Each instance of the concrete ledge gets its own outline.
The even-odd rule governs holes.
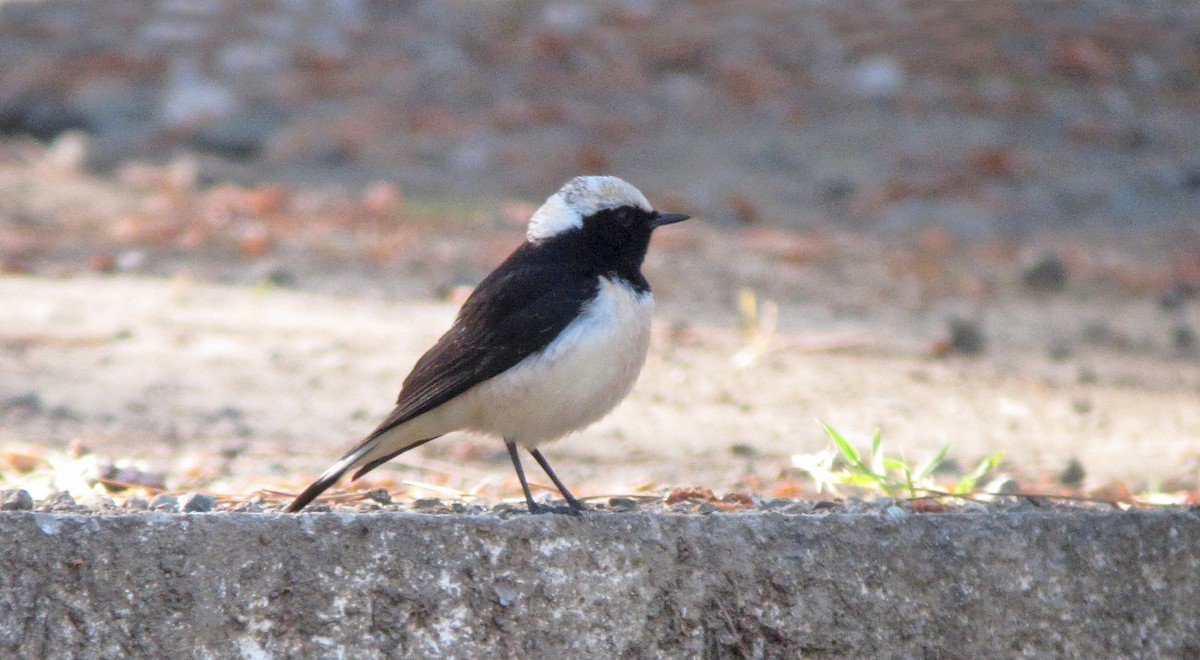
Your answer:
[[[1161,512],[952,514],[907,516],[738,514],[686,515],[596,513],[581,520],[558,516],[468,516],[407,514],[234,514],[89,516],[17,512],[0,514],[0,657],[441,657],[848,656],[905,657],[1200,657],[1200,513],[1174,510]]]

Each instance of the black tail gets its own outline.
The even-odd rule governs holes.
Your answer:
[[[298,512],[332,486],[363,457],[373,449],[375,443],[370,441],[376,438],[372,438],[347,454],[327,470],[288,505],[284,512],[293,513]],[[397,456],[422,445],[436,438],[436,436],[409,445],[386,456],[375,460],[363,466],[354,474],[352,479],[356,480],[377,467]]]
[[[360,450],[355,450],[338,461],[325,472],[288,505],[285,511],[291,513],[297,512],[310,503],[322,493],[337,482],[361,455]]]

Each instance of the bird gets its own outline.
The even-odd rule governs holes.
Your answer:
[[[331,466],[289,504],[285,511],[297,513],[351,470],[354,480],[396,457],[452,431],[472,431],[503,439],[531,513],[561,512],[578,515],[586,509],[557,476],[540,450],[541,445],[578,431],[604,417],[629,394],[641,370],[648,351],[654,298],[641,268],[655,229],[689,219],[686,214],[656,212],[642,192],[619,177],[594,175],[571,178],[530,216],[524,241],[469,294],[448,331],[419,359],[403,383],[394,409],[366,438]],[[534,502],[517,448],[528,450],[567,502],[567,507],[552,507]]]

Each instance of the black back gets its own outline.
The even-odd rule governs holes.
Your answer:
[[[404,382],[394,410],[367,438],[366,442],[446,402],[478,384],[501,373],[545,347],[565,329],[597,293],[601,276],[623,281],[639,292],[649,292],[649,284],[640,271],[651,237],[653,214],[628,205],[617,209],[603,210],[585,219],[582,228],[570,230],[536,243],[524,243],[478,285],[463,305],[452,327],[418,362]]]

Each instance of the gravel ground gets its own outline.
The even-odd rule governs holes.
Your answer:
[[[897,518],[908,516],[951,513],[972,514],[1022,513],[1034,511],[1066,513],[1073,512],[1125,510],[1129,505],[1106,502],[1068,501],[1039,496],[982,496],[976,500],[898,499],[886,497],[814,499],[760,497],[744,493],[732,493],[718,499],[709,492],[688,497],[673,493],[665,498],[657,495],[586,498],[584,516],[636,512],[683,515],[770,513],[785,515],[875,515]],[[119,504],[111,498],[89,498],[88,503],[78,503],[69,493],[61,492],[46,500],[35,501],[27,490],[0,490],[0,511],[23,511],[102,516],[158,513],[185,514],[222,513],[281,513],[287,500],[262,498],[232,499],[191,491],[180,496],[161,494],[153,497],[133,496],[123,498]],[[439,515],[499,516],[528,515],[524,502],[502,501],[491,498],[420,498],[394,504],[386,488],[362,492],[354,500],[316,503],[304,510],[309,513],[398,513]],[[1199,504],[1153,506],[1155,510],[1200,510]],[[541,496],[539,503],[568,511],[564,501]]]

